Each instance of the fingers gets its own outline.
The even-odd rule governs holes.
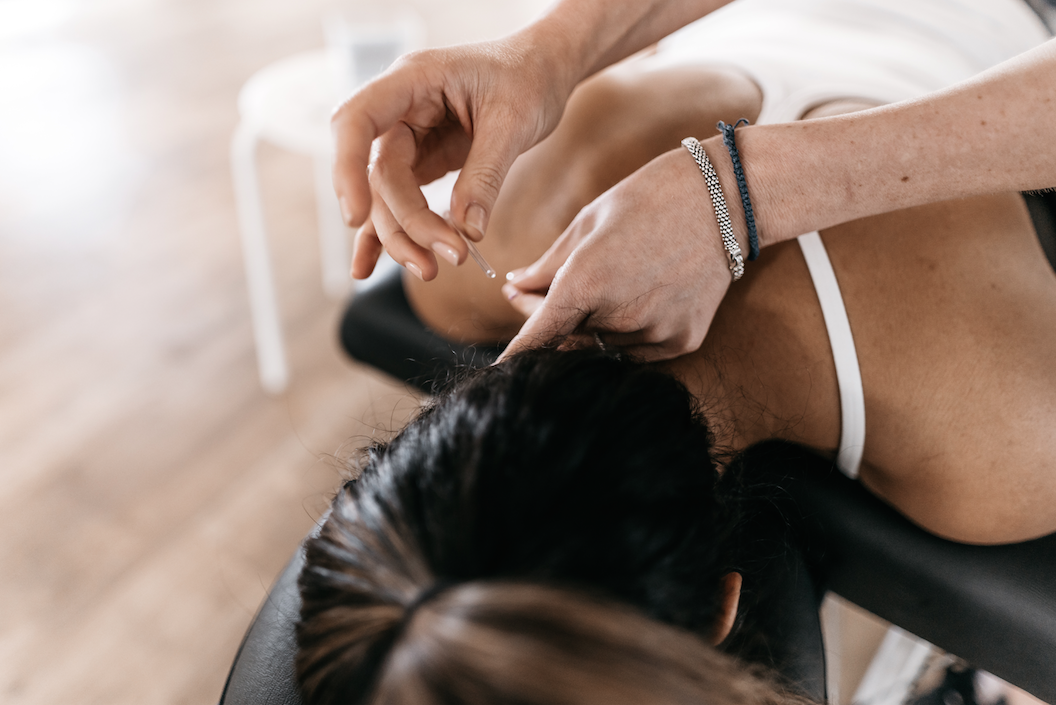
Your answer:
[[[606,314],[596,311],[592,313],[566,305],[557,303],[555,298],[529,293],[523,293],[507,284],[503,292],[512,291],[511,305],[528,318],[518,335],[512,340],[500,357],[500,361],[522,350],[542,346],[560,339],[562,347],[581,344],[594,344],[597,335],[602,337],[604,346],[628,351],[633,350],[644,359],[655,360],[668,358],[672,356],[664,351],[661,345],[651,341],[646,331],[637,328],[637,322],[617,311]]]
[[[606,318],[594,316],[587,322],[591,325],[585,327],[591,332],[600,334],[606,345],[618,349],[644,361],[658,361],[671,359],[694,352],[702,345],[707,326],[705,321],[697,321],[692,324],[684,323],[683,327],[678,329],[670,327],[659,315],[648,310],[637,311],[641,321],[654,321],[651,325],[644,326],[633,319],[612,317]]]
[[[357,92],[337,109],[331,119],[331,127],[335,148],[333,171],[334,184],[343,216],[347,224],[353,227],[363,224],[370,213],[371,195],[366,173],[373,140],[393,127],[410,110],[414,94],[415,71],[409,69],[388,73],[369,83]]]
[[[507,274],[507,284],[503,287],[510,287],[522,293],[537,292],[545,293],[550,287],[557,272],[560,268],[560,264],[554,266],[549,262],[545,256],[528,267],[512,271]],[[513,294],[512,290],[508,295],[509,299]]]
[[[538,260],[522,270],[517,270],[507,275],[508,282],[502,290],[515,309],[529,316],[527,321],[500,357],[500,361],[518,351],[546,344],[554,339],[566,337],[575,331],[597,307],[589,304],[572,307],[565,302],[565,292],[558,289],[551,290],[558,272],[566,263],[574,247],[574,239],[569,235],[575,230],[572,225]],[[585,304],[585,299],[575,299],[581,304]]]
[[[438,268],[436,260],[432,253],[416,243],[403,230],[382,199],[375,198],[371,213],[371,221],[376,229],[381,243],[393,260],[424,281],[430,281],[438,274]]]
[[[352,279],[366,279],[372,273],[383,250],[383,247],[378,237],[372,221],[368,220],[356,233],[354,240],[351,270]]]
[[[535,293],[525,293],[510,284],[506,284],[502,287],[502,291],[512,307],[520,313],[527,319],[542,305],[545,299],[544,295]]]
[[[512,130],[494,120],[489,122],[481,120],[480,125],[473,135],[472,145],[461,172],[452,192],[451,209],[455,222],[471,240],[479,242],[484,236],[491,213],[503,182],[511,166],[518,155],[530,146],[512,134]]]
[[[400,123],[380,138],[371,164],[369,178],[370,184],[392,217],[384,222],[375,222],[379,236],[391,255],[395,256],[389,245],[389,238],[402,234],[456,266],[469,254],[465,242],[440,216],[430,210],[426,199],[419,188],[414,171],[418,147],[413,132],[406,124]],[[425,271],[425,262],[413,258],[422,267]]]
[[[604,333],[603,347],[629,351],[642,351],[634,353],[643,359],[663,359],[662,353],[656,350],[657,345],[646,342],[643,331],[627,333],[609,332],[605,326],[591,326],[592,317],[587,317],[582,321],[577,330],[562,337],[564,345],[569,343],[569,338],[574,337],[593,345]],[[507,295],[511,306],[528,319],[545,303],[545,298],[542,294],[524,293],[508,284],[503,287],[503,292]],[[540,344],[549,343],[550,339],[541,339]]]
[[[570,335],[586,317],[586,312],[578,312],[554,305],[551,301],[544,301],[542,305],[535,309],[524,325],[500,356],[497,363],[518,352],[542,346],[554,340]]]
[[[581,304],[590,293],[580,291],[574,295],[567,291],[567,279],[548,295],[522,291],[508,282],[502,289],[512,306],[529,320],[510,344],[502,359],[521,350],[547,344],[560,339],[562,347],[584,343],[588,345],[601,344],[603,348],[617,350],[644,361],[662,361],[693,352],[701,345],[707,326],[690,326],[681,330],[669,330],[662,324],[647,325],[645,321],[658,319],[656,312],[650,312],[650,305],[642,300],[641,306],[616,304],[593,298],[594,303],[584,308]]]
[[[571,235],[571,228],[558,238],[552,246],[537,260],[525,268],[517,269],[507,274],[507,286],[511,286],[523,293],[531,292],[544,293],[548,291],[560,269],[565,265],[575,246],[575,242]]]
[[[647,328],[619,330],[618,321],[592,317],[589,321],[590,325],[585,327],[589,332],[599,334],[605,345],[619,350],[642,361],[651,362],[668,360],[692,353],[701,347],[707,329],[706,322],[698,321],[696,325],[687,325],[680,330],[668,330],[663,324],[657,324]],[[658,319],[658,316],[643,313],[646,318]]]

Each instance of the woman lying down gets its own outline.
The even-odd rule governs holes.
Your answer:
[[[740,585],[728,552],[738,521],[729,488],[737,478],[719,473],[719,461],[767,437],[792,440],[831,454],[837,465],[919,525],[949,539],[975,543],[1017,542],[1056,532],[1056,367],[1056,276],[1043,254],[1020,196],[999,194],[867,218],[767,249],[726,296],[701,350],[658,368],[592,351],[527,353],[481,372],[422,412],[391,444],[373,449],[360,478],[342,488],[320,537],[311,543],[301,583],[304,606],[299,633],[298,676],[308,702],[725,703],[791,702],[797,699],[712,649],[729,631]],[[643,60],[625,63],[581,85],[555,132],[513,165],[480,248],[499,272],[534,262],[591,200],[688,135],[708,136],[717,120],[818,118],[912,96],[901,65],[884,82],[882,65],[856,88],[842,74],[830,90],[800,90],[776,79],[776,70],[824,84],[825,78],[766,58],[751,61],[754,28],[739,36],[730,12],[719,37],[709,38],[708,19]],[[517,291],[510,305],[495,285],[464,268],[445,270],[435,283],[404,280],[410,302],[430,328],[461,342],[509,340],[539,299]],[[852,64],[813,59],[812,71]],[[739,50],[712,57],[706,49],[733,44]],[[901,13],[936,3],[897,3]],[[985,45],[986,34],[963,41],[969,48]],[[1000,22],[1024,16],[997,8]]]

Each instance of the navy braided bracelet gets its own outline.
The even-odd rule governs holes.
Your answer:
[[[745,177],[735,140],[735,129],[742,124],[751,124],[747,119],[742,118],[732,125],[727,125],[722,121],[717,122],[717,127],[723,136],[723,142],[729,152],[736,178],[748,230],[749,246],[748,261],[754,261],[759,255],[759,248],[756,224]]]

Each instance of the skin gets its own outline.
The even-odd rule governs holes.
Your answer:
[[[723,597],[719,616],[712,634],[712,644],[718,646],[728,637],[735,624],[743,580],[739,573],[734,572],[723,576],[721,588]]]
[[[503,182],[516,157],[548,135],[557,124],[572,88],[599,70],[643,48],[677,28],[725,4],[725,0],[560,0],[536,23],[502,40],[411,54],[355,94],[334,113],[335,186],[346,222],[358,227],[351,272],[357,279],[369,275],[383,247],[415,276],[427,281],[437,276],[438,258],[459,265],[468,253],[460,234],[477,241],[487,232]],[[742,153],[753,165],[753,188],[764,248],[811,230],[873,214],[949,198],[1052,186],[1056,181],[1056,49],[1056,39],[959,86],[914,102],[808,125],[749,128],[740,139]],[[581,216],[547,254],[513,281],[524,292],[550,292],[547,300],[509,347],[511,351],[572,331],[611,333],[645,358],[664,359],[697,350],[729,282],[723,252],[695,247],[697,239],[714,240],[715,224],[701,218],[692,202],[651,209],[661,196],[682,185],[690,170],[676,148],[642,168]],[[429,211],[418,186],[461,166],[462,172],[452,195],[450,222]],[[732,183],[731,167],[713,157],[723,152],[717,137],[704,142],[723,183]],[[636,240],[646,230],[660,230],[675,247],[653,248]],[[744,247],[745,229],[739,213],[734,213],[734,228]],[[689,286],[662,288],[673,277]]]
[[[357,233],[352,276],[367,277],[383,247],[413,274],[427,281],[436,276],[436,255],[456,265],[464,261],[468,250],[458,233],[481,240],[505,176],[515,158],[546,136],[556,126],[568,96],[579,82],[605,67],[648,46],[677,29],[725,4],[730,0],[560,0],[539,21],[508,38],[492,42],[410,54],[400,59],[386,74],[355,93],[336,111],[332,121],[335,142],[334,182],[344,219],[354,227],[371,221]],[[429,211],[418,186],[457,168],[463,169],[452,196],[450,224]]]
[[[646,60],[621,64],[581,85],[557,129],[547,140],[518,159],[494,208],[489,235],[479,246],[488,261],[499,273],[524,267],[549,248],[583,208],[679,140],[671,137],[698,132],[703,124],[710,131],[718,120],[731,122],[744,115],[755,118],[763,101],[759,89],[737,72],[716,70],[704,72],[693,69],[655,71]],[[438,331],[454,339],[485,341],[509,341],[522,326],[525,317],[504,304],[503,278],[485,279],[474,266],[456,275],[446,263],[432,282],[407,281],[408,293],[417,311]],[[677,237],[693,257],[723,249],[717,237],[681,237],[683,233],[664,233],[665,250],[674,252]],[[707,197],[696,166],[689,158],[680,188],[691,203]],[[647,247],[646,252],[622,255],[647,260],[653,243],[639,239],[634,245]],[[687,277],[681,287],[708,286],[707,278]],[[697,217],[715,219],[702,205]],[[645,121],[651,126],[648,131],[639,127]],[[680,101],[670,101],[670,95],[680,95]]]
[[[1056,82],[1056,39],[968,81],[925,98],[825,120],[747,128],[737,138],[744,163],[751,164],[753,199],[762,248],[782,242],[801,234],[870,215],[942,200],[1006,191],[1040,189],[1056,185]],[[511,282],[523,291],[549,292],[546,303],[531,317],[509,348],[510,353],[571,330],[614,332],[648,359],[664,359],[696,350],[730,281],[723,252],[714,251],[690,259],[658,248],[646,261],[626,257],[646,227],[715,239],[715,220],[699,220],[689,204],[661,200],[688,175],[683,155],[675,148],[632,174],[621,187],[597,199],[544,256]],[[692,272],[712,285],[695,287],[685,302],[670,295],[638,299],[663,281],[660,271],[689,279]],[[720,137],[703,142],[723,184],[736,183]],[[746,229],[739,209],[731,209],[734,228],[745,252]],[[612,317],[613,302],[644,301],[629,308],[630,316]],[[664,209],[631,210],[627,204],[633,200],[643,204],[665,202]],[[580,310],[578,318],[568,319],[568,309]]]
[[[1017,542],[1056,531],[1056,482],[1050,462],[1056,455],[1056,377],[1050,365],[1056,351],[1056,276],[1043,257],[1023,202],[1017,194],[998,194],[905,209],[825,229],[821,232],[839,281],[854,334],[866,395],[867,436],[861,481],[923,528],[956,540],[977,543]],[[752,118],[759,108],[759,90],[744,76],[707,70],[655,72],[629,63],[586,83],[573,98],[557,131],[513,167],[482,249],[493,265],[516,267],[532,261],[594,195],[650,159],[648,151],[712,129],[716,119]],[[701,348],[666,364],[704,404],[719,443],[735,451],[764,438],[785,438],[834,454],[840,431],[838,386],[821,310],[798,245],[787,242],[770,246],[726,296]],[[513,307],[475,269],[447,267],[434,284],[404,278],[411,305],[429,326],[452,339],[495,342],[513,336],[524,317],[538,312],[544,298],[506,285]],[[658,114],[638,92],[673,90],[684,96],[707,83],[709,106],[674,117]],[[685,151],[680,156],[690,166],[685,183],[697,188],[696,200],[707,202],[695,164]],[[811,117],[865,107],[852,101],[813,110]],[[707,244],[719,248],[717,233]]]

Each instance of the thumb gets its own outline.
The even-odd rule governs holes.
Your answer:
[[[523,292],[508,283],[502,286],[502,292],[506,297],[510,305],[526,319],[530,317],[545,301],[545,295],[536,293]]]
[[[522,351],[542,346],[554,340],[566,337],[572,333],[588,315],[585,311],[574,312],[569,307],[556,305],[551,298],[547,297],[528,319],[517,334],[501,354],[497,362],[501,362],[510,356]]]
[[[513,162],[525,147],[506,130],[487,130],[483,128],[477,131],[463,167],[453,189],[451,201],[451,214],[456,223],[471,240],[480,241],[484,236],[491,213],[503,182]]]
[[[558,272],[567,261],[574,247],[571,239],[562,236],[537,260],[525,268],[512,271],[506,275],[508,284],[523,292],[547,292],[551,286]]]

